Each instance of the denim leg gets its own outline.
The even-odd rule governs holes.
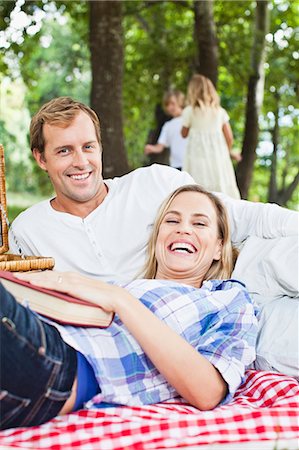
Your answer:
[[[63,341],[56,328],[43,321],[29,309],[19,304],[0,282],[0,417],[0,430],[13,427],[38,425],[49,420],[57,415],[70,395],[77,368],[77,362],[76,351]]]

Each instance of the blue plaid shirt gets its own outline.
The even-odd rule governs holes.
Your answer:
[[[124,286],[131,294],[137,298],[158,317],[185,339],[217,368],[228,385],[228,393],[224,402],[229,401],[243,380],[245,367],[251,364],[255,358],[255,345],[257,333],[257,311],[246,289],[240,282],[232,280],[213,280],[205,282],[200,289],[167,280],[136,280]],[[116,315],[113,323],[107,329],[66,326],[56,325],[64,340],[77,350],[84,354],[93,368],[101,389],[101,394],[95,398],[95,402],[103,402],[130,405],[141,405],[165,401],[180,396],[158,371],[120,319]]]

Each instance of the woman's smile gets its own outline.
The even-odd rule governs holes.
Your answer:
[[[173,253],[186,256],[192,254],[196,253],[198,250],[194,244],[185,240],[176,240],[166,247],[172,253]]]

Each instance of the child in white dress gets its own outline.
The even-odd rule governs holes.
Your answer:
[[[236,159],[238,162],[241,158],[240,154],[235,154],[231,152],[233,141],[233,134],[229,122],[229,117],[227,113],[220,105],[219,97],[211,81],[202,75],[197,74],[192,77],[188,87],[188,101],[189,105],[183,110],[182,119],[183,124],[182,131],[182,136],[189,138],[183,166],[183,170],[189,172],[196,182],[208,190],[226,193],[232,197],[236,198],[240,198],[240,194],[237,186],[235,174],[231,159]]]

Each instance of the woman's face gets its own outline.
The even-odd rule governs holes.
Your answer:
[[[211,265],[214,260],[219,260],[221,255],[221,239],[218,238],[218,231],[216,211],[212,202],[206,195],[196,192],[182,192],[172,201],[162,221],[159,231],[156,244],[156,256],[158,268],[156,278],[163,279],[177,279],[196,286],[201,286],[203,280]]]

